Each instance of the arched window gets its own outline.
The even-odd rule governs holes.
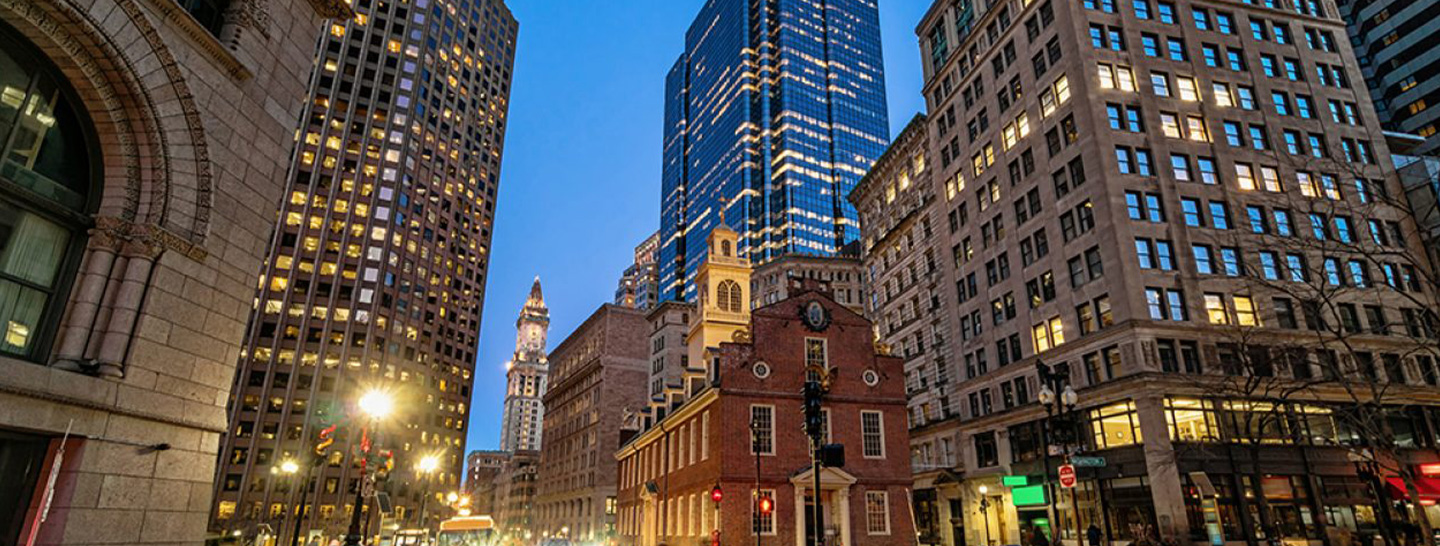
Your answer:
[[[732,255],[732,251],[731,244],[729,240],[722,240],[721,243],[722,256],[726,257],[730,257]]]
[[[716,304],[722,311],[739,313],[741,310],[741,303],[742,295],[740,286],[736,282],[729,280],[724,280],[717,287],[716,300]]]
[[[34,48],[9,27],[0,23],[0,354],[41,361],[57,326],[69,280],[78,264],[83,235],[98,194],[91,189],[97,177],[90,127],[61,74]]]

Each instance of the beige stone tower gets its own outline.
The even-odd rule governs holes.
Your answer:
[[[707,237],[707,258],[700,266],[696,276],[698,319],[691,322],[686,339],[689,366],[684,374],[687,396],[696,392],[710,375],[712,367],[708,351],[746,331],[750,318],[749,306],[751,269],[749,259],[739,256],[738,247],[739,235],[722,222]]]

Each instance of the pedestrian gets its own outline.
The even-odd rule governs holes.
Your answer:
[[[1086,532],[1087,540],[1090,546],[1101,546],[1102,538],[1103,538],[1101,529],[1096,524],[1092,522]]]
[[[1033,533],[1031,542],[1031,546],[1049,546],[1049,541],[1042,528],[1037,526],[1033,528]]]

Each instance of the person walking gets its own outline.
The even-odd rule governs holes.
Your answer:
[[[1101,546],[1103,537],[1101,529],[1096,524],[1092,522],[1086,532],[1087,541],[1090,546]]]

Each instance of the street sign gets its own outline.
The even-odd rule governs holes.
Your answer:
[[[1059,466],[1058,471],[1058,481],[1063,488],[1071,488],[1075,487],[1077,479],[1075,468],[1073,465],[1067,464]]]
[[[1083,467],[1098,468],[1107,466],[1107,460],[1102,456],[1072,456],[1070,459],[1070,464],[1076,467]]]

